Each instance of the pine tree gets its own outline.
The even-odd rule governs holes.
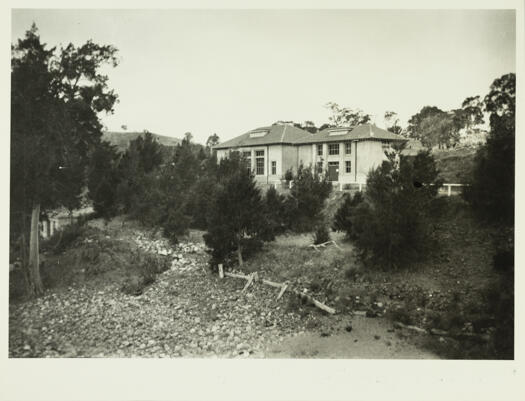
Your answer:
[[[485,110],[490,113],[490,130],[486,144],[479,149],[476,155],[471,186],[467,187],[464,193],[465,198],[472,206],[479,216],[486,220],[512,225],[514,224],[514,209],[515,197],[514,193],[515,165],[515,74],[507,74],[495,80],[492,85],[490,93],[485,97]]]
[[[385,267],[394,268],[411,263],[427,254],[430,241],[430,220],[431,206],[442,183],[438,175],[434,160],[429,151],[421,152],[414,157],[399,157],[399,151],[388,153],[388,160],[384,161],[381,166],[370,172],[367,179],[367,190],[364,201],[359,203],[352,212],[350,235],[365,258],[371,260]]]
[[[120,157],[115,147],[107,142],[102,142],[92,155],[88,172],[88,184],[89,196],[93,203],[93,207],[96,214],[102,217],[107,218],[114,216],[117,212],[117,188],[121,179],[119,175],[118,164]]]
[[[296,174],[293,178],[293,185],[286,203],[286,207],[290,223],[295,231],[310,231],[314,229],[323,218],[322,213],[324,203],[328,197],[332,189],[332,185],[328,180],[326,175],[320,174],[315,172],[310,168],[306,168],[300,165]]]
[[[253,175],[245,166],[244,159],[235,151],[226,159],[221,160],[218,170],[218,186],[215,192],[213,201],[210,206],[208,222],[208,231],[204,237],[206,244],[211,249],[212,263],[228,263],[235,252],[238,265],[242,267],[245,256],[259,247],[266,238],[264,230],[264,224],[263,203],[260,190],[256,186]]]
[[[90,154],[100,142],[102,126],[98,117],[99,112],[111,112],[117,96],[107,88],[107,77],[97,73],[101,64],[110,63],[116,66],[115,49],[110,46],[102,46],[89,42],[77,48],[71,44],[59,50],[49,49],[41,42],[35,24],[12,48],[11,83],[11,236],[21,238],[23,252],[22,259],[26,259],[26,235],[29,230],[29,260],[26,265],[30,292],[37,295],[43,292],[39,269],[38,223],[41,212],[60,206],[74,208],[79,203],[79,194],[84,182],[84,175]]]

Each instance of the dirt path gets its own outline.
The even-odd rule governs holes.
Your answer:
[[[77,284],[64,288],[48,290],[42,298],[10,304],[9,357],[184,357],[321,358],[434,358],[431,354],[421,351],[396,336],[388,322],[380,318],[351,317],[344,315],[328,315],[313,307],[301,306],[288,302],[291,294],[287,293],[279,300],[275,299],[279,290],[262,285],[253,285],[244,293],[240,292],[246,282],[236,279],[220,279],[206,268],[207,256],[195,235],[189,238],[198,246],[183,244],[173,253],[183,254],[182,259],[162,274],[139,296],[126,295],[120,291],[120,283],[114,280],[121,274],[113,271],[110,275],[96,278],[96,286],[89,276]],[[140,238],[140,246],[159,245],[145,234],[117,222],[106,227],[96,222],[92,225],[98,228],[102,237],[132,243]],[[346,329],[349,324],[353,327],[349,333]]]
[[[391,329],[391,324],[383,319],[379,318],[369,318],[356,316],[352,321],[352,330],[348,333],[341,324],[337,333],[328,337],[312,332],[301,333],[285,339],[281,344],[270,346],[266,352],[266,357],[275,358],[316,358],[331,359],[335,358],[348,359],[439,359],[436,355],[420,349],[401,338]]]

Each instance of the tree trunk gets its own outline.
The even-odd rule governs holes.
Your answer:
[[[243,265],[242,250],[241,240],[239,238],[238,241],[238,251],[237,249],[238,254],[238,258],[239,266],[241,267]]]
[[[39,264],[39,226],[40,204],[36,203],[33,207],[31,219],[29,254],[29,259],[28,268],[30,281],[31,291],[34,295],[41,295],[43,292],[43,287],[40,275]]]

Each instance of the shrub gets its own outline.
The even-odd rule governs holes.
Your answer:
[[[322,222],[317,225],[317,226],[314,233],[314,244],[318,245],[329,241],[330,239],[330,235],[326,223]]]
[[[221,160],[219,167],[218,186],[211,204],[207,223],[208,231],[204,236],[205,243],[211,249],[212,265],[220,263],[226,264],[232,260],[232,254],[236,253],[238,264],[242,267],[243,257],[248,256],[247,253],[258,249],[264,241],[271,239],[265,223],[264,206],[260,191],[256,186],[252,173],[246,168],[245,161],[238,152],[234,152],[227,158]]]
[[[310,168],[304,168],[301,164],[298,169],[297,174],[294,178],[294,184],[286,201],[287,218],[293,230],[297,232],[303,232],[313,230],[323,217],[321,213],[323,209],[325,200],[327,199],[332,189],[332,184],[328,181],[326,176],[321,174],[316,173]]]
[[[510,359],[514,359],[514,256],[513,258],[514,251],[513,247],[510,249],[498,250],[494,257],[494,269],[499,275],[498,280],[489,286],[485,291],[484,295],[487,312],[495,317],[494,348],[499,358]]]
[[[286,229],[288,225],[286,217],[286,207],[285,196],[279,194],[274,187],[270,187],[267,191],[264,200],[266,226],[269,232],[269,237],[273,239],[274,236],[283,233]]]
[[[285,172],[284,177],[287,182],[288,180],[288,182],[293,180],[294,175],[293,174],[293,170],[290,168]]]
[[[138,295],[142,294],[145,288],[156,281],[156,276],[169,268],[169,264],[168,259],[161,256],[147,253],[136,252],[134,259],[135,263],[132,269],[136,271],[129,275],[124,282],[121,288],[123,292],[129,295]]]
[[[356,266],[353,265],[344,270],[344,274],[346,278],[352,281],[357,281],[360,275],[360,269]]]
[[[332,228],[335,231],[340,231],[345,232],[348,238],[352,238],[353,231],[352,228],[354,215],[356,207],[364,200],[363,194],[360,192],[356,192],[353,197],[349,194],[345,194],[343,202],[337,211],[334,217]]]
[[[485,110],[490,113],[490,131],[486,143],[477,151],[474,162],[474,167],[471,185],[465,189],[464,196],[478,216],[484,220],[499,222],[506,224],[514,224],[514,214],[515,190],[514,186],[515,172],[515,74],[510,73],[496,79],[491,86],[491,91],[485,98]]]
[[[429,206],[435,197],[442,182],[437,178],[438,174],[433,158],[428,151],[424,151],[413,157],[400,157],[398,152],[392,152],[388,154],[388,160],[384,161],[381,166],[369,173],[367,181],[367,191],[365,199],[356,206],[351,218],[350,235],[355,238],[355,242],[363,257],[385,267],[395,268],[405,264],[409,264],[423,257],[428,253],[431,236],[431,228],[429,210]],[[416,186],[415,183],[424,183]]]
[[[59,254],[63,252],[74,244],[76,240],[84,235],[88,227],[85,224],[85,220],[81,219],[68,225],[57,231],[47,240],[43,241],[42,248],[43,251],[50,251],[55,254]]]
[[[96,148],[91,157],[91,162],[88,170],[87,185],[89,190],[88,194],[93,203],[93,207],[96,215],[107,219],[113,216],[117,213],[117,188],[122,177],[121,177],[117,168],[119,158],[119,154],[114,146],[110,145],[108,142],[102,141],[100,145]]]

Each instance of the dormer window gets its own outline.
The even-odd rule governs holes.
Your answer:
[[[264,137],[268,132],[269,131],[266,130],[262,131],[256,131],[250,132],[249,137],[252,138]]]
[[[345,134],[349,133],[349,129],[347,128],[336,128],[329,130],[329,131],[328,135],[331,136],[345,135]]]

